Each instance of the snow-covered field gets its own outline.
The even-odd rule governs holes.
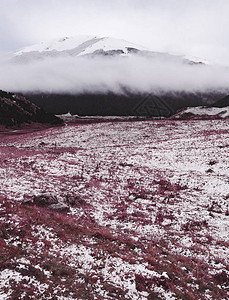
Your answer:
[[[181,121],[161,120],[162,121],[117,122],[77,125],[70,125],[22,135],[1,135],[0,140],[0,183],[1,189],[0,228],[0,299],[227,299],[229,295],[229,143],[228,120]],[[56,196],[60,202],[66,202],[71,196],[75,201],[68,213],[57,212],[47,208],[24,204],[21,201],[44,194]]]

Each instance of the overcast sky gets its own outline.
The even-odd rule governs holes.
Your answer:
[[[140,44],[156,51],[164,51],[172,53],[194,56],[214,62],[229,65],[229,0],[107,0],[0,0],[0,51],[14,51],[19,48],[51,38],[59,38],[63,36],[73,36],[79,34],[85,34],[103,36],[110,36],[125,39],[134,43]]]

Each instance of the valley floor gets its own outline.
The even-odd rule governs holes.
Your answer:
[[[229,299],[229,141],[228,120],[181,121],[161,120],[162,121],[113,122],[77,125],[71,124],[61,127],[20,135],[1,135],[0,140],[0,299],[216,299]],[[68,208],[68,213],[33,204],[34,196],[51,195]]]

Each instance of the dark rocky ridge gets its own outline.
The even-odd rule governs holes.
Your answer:
[[[86,116],[94,116],[98,115],[103,116],[134,116],[163,117],[168,117],[174,114],[178,110],[190,106],[212,105],[227,95],[220,92],[198,93],[183,93],[185,92],[175,93],[171,92],[155,95],[157,94],[135,94],[126,92],[125,94],[121,95],[111,93],[105,94],[84,94],[80,95],[60,94],[26,94],[26,97],[32,102],[41,107],[48,112],[59,115],[64,114],[69,112],[73,115]]]
[[[220,107],[218,108],[229,106],[229,95],[221,99],[213,104],[213,107]]]
[[[14,126],[18,127],[26,123],[38,123],[59,124],[63,122],[58,118],[52,114],[46,112],[41,108],[36,105],[21,95],[11,93],[0,90],[0,125],[8,127]]]

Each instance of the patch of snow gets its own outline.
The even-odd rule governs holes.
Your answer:
[[[216,107],[208,107],[200,106],[198,107],[189,107],[174,115],[174,118],[178,118],[185,114],[192,114],[196,116],[217,116],[224,119],[229,118],[229,107],[218,108]]]

